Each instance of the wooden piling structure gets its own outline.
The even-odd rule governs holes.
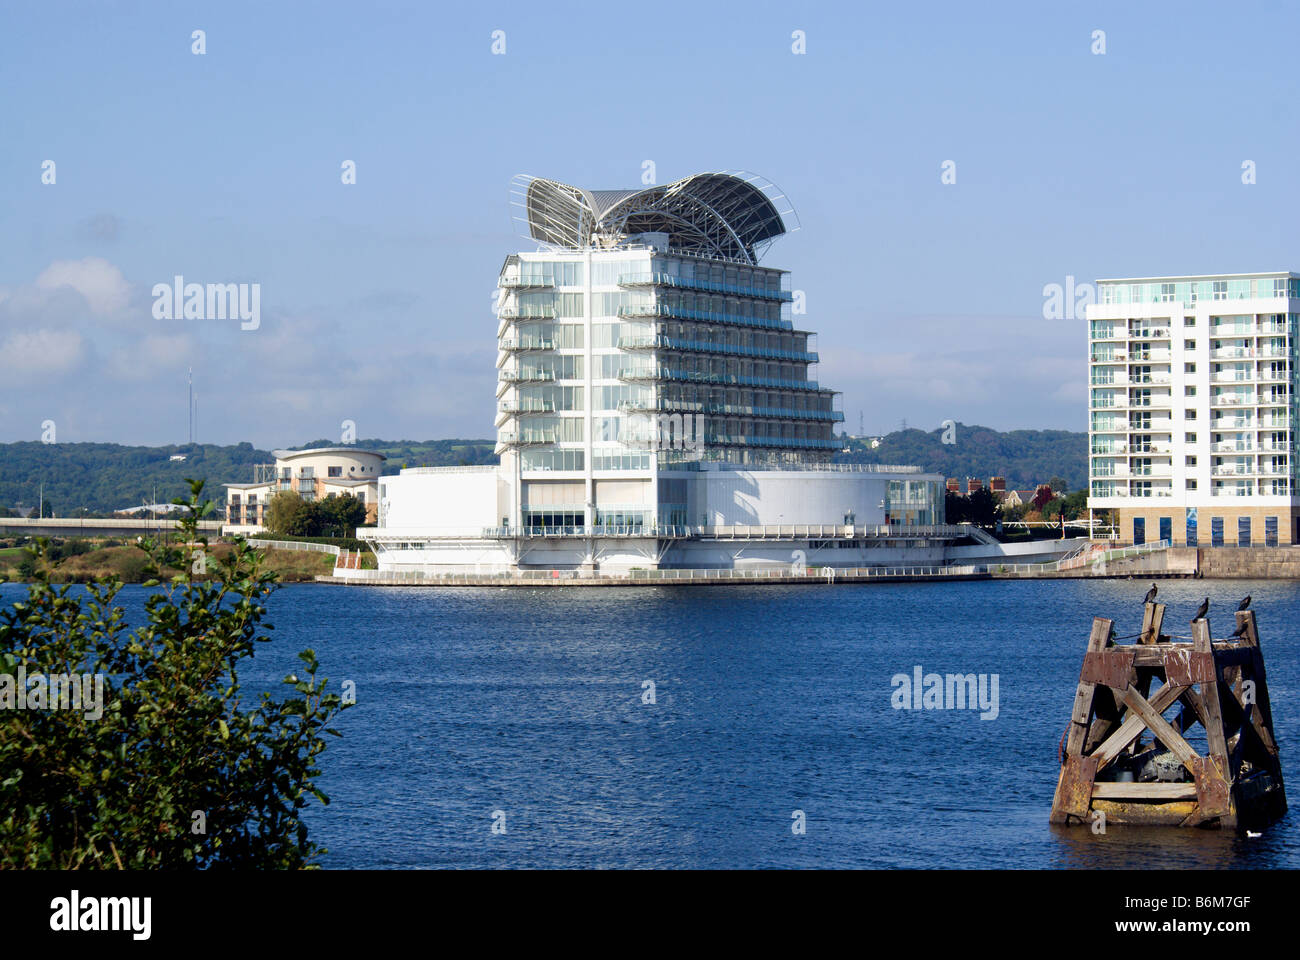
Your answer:
[[[1095,617],[1084,657],[1050,819],[1056,825],[1090,824],[1104,816],[1106,825],[1158,825],[1242,829],[1262,826],[1284,815],[1287,807],[1254,611],[1237,611],[1238,636],[1214,641],[1207,618],[1191,621],[1191,642],[1172,642],[1162,632],[1165,604],[1147,603],[1137,643],[1116,644],[1112,620]],[[1184,736],[1199,723],[1205,729],[1206,751],[1200,755]],[[1176,705],[1179,710],[1172,723],[1163,715]],[[1152,681],[1160,682],[1153,696],[1150,692]]]

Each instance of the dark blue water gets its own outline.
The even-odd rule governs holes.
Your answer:
[[[434,589],[285,586],[268,603],[275,642],[262,646],[248,680],[272,683],[293,668],[295,651],[312,645],[331,679],[355,681],[359,704],[343,714],[323,760],[329,808],[313,807],[308,821],[330,867],[1300,867],[1300,837],[1294,812],[1253,841],[1220,831],[1111,829],[1103,837],[1046,823],[1059,767],[1057,757],[1093,615],[1114,616],[1120,635],[1138,632],[1145,581],[1002,581],[946,584],[630,589]],[[1165,580],[1166,632],[1178,634],[1207,592],[1216,636],[1229,633],[1237,599],[1253,593],[1286,779],[1300,786],[1300,712],[1296,708],[1300,583]],[[904,711],[891,708],[892,677],[919,665],[927,672],[999,675],[999,716],[988,722],[971,710]],[[138,607],[144,591],[136,586],[122,592],[124,606]],[[654,681],[657,703],[643,705],[643,681]],[[796,809],[806,815],[806,834],[791,832]],[[505,834],[492,833],[494,811],[504,812]],[[2,586],[0,600],[11,602],[20,587]]]

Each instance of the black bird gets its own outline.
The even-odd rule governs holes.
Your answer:
[[[1242,637],[1246,634],[1248,626],[1248,621],[1243,620],[1237,627],[1235,631],[1230,635],[1233,637]]]
[[[1252,597],[1248,594],[1240,603],[1237,609],[1239,611],[1243,611],[1247,610],[1250,605]]]
[[[1192,621],[1204,619],[1209,610],[1209,600],[1207,596],[1197,610],[1195,614]]]
[[[1147,593],[1144,599],[1144,603],[1153,603],[1158,592],[1157,585],[1153,583],[1150,590]]]

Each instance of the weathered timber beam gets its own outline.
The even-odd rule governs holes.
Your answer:
[[[1137,738],[1148,725],[1137,711],[1131,709],[1121,726],[1091,755],[1098,760],[1098,770],[1105,767],[1116,759],[1130,743]],[[1157,716],[1178,699],[1190,687],[1176,686],[1165,683],[1155,694],[1149,702],[1150,708],[1155,711]]]

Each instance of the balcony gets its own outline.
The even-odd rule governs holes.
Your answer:
[[[1230,442],[1221,442],[1212,444],[1211,449],[1215,452],[1253,452],[1256,448],[1250,441],[1232,441]]]
[[[744,297],[773,301],[788,302],[793,299],[793,292],[777,288],[753,287],[702,280],[688,279],[661,273],[639,273],[620,275],[617,280],[618,285],[631,287],[648,286],[660,286],[729,294]]]
[[[535,369],[522,369],[524,370],[503,371],[499,372],[499,381],[507,383],[534,382],[555,381],[554,371]]]
[[[668,319],[691,320],[769,330],[794,331],[793,322],[788,320],[746,316],[676,307],[665,304],[644,305],[623,307],[618,309],[617,316],[622,319]]]
[[[542,431],[509,431],[501,432],[498,437],[499,443],[515,446],[540,445],[551,444],[558,442],[558,431],[552,430],[544,430]]]
[[[546,289],[555,287],[553,278],[531,276],[527,277],[515,276],[507,276],[499,279],[499,286],[508,289]]]
[[[1222,371],[1211,373],[1210,382],[1245,382],[1253,380],[1252,374],[1248,372],[1227,372]]]
[[[531,307],[522,310],[516,307],[506,307],[498,311],[498,317],[503,320],[515,321],[528,320],[550,320],[556,318],[556,311],[554,307]]]
[[[817,352],[791,350],[678,339],[661,335],[649,337],[622,337],[617,342],[619,349],[655,349],[668,351],[743,357],[768,360],[784,360],[792,362],[809,363],[820,362]]]
[[[502,339],[499,344],[499,350],[507,352],[519,352],[546,351],[555,349],[554,342],[551,338],[531,337],[524,337],[520,338],[510,338]]]
[[[536,400],[529,400],[525,401],[504,401],[498,404],[499,412],[510,414],[516,416],[525,416],[552,413],[555,409],[554,403],[550,401]]]

